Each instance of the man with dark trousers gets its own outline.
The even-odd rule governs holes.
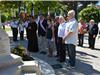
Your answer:
[[[98,33],[98,27],[94,22],[94,20],[90,20],[90,22],[87,28],[89,36],[88,40],[89,44],[89,48],[94,49],[95,45],[95,40]]]
[[[63,40],[66,45],[66,46],[68,53],[68,58],[69,56],[68,63],[68,67],[73,68],[75,68],[76,58],[76,48],[78,36],[78,23],[76,19],[75,18],[75,11],[74,10],[70,10],[68,13],[67,17],[68,16],[67,18],[68,20],[65,30],[65,34],[63,38]]]
[[[18,22],[17,22],[15,17],[13,17],[13,21],[11,22],[11,26],[13,37],[13,41],[17,41],[18,31]]]
[[[59,16],[59,24],[60,24],[58,28],[58,47],[59,57],[58,55],[59,59],[56,59],[60,62],[65,62],[66,60],[66,52],[65,43],[63,43],[63,39],[65,31],[66,26],[66,22],[63,16]]]
[[[57,54],[56,52],[56,57],[58,57],[60,53],[59,54],[58,45],[58,34],[57,36],[58,32],[59,22],[59,16],[56,16],[55,18],[54,29],[55,41],[56,48]]]

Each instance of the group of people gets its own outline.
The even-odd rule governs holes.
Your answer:
[[[78,36],[79,42],[78,46],[83,46],[84,40],[84,34],[87,33],[88,33],[88,38],[89,48],[94,49],[95,47],[95,42],[97,35],[99,31],[99,30],[98,26],[92,18],[89,22],[89,24],[87,24],[82,20],[84,19],[81,19],[78,25]]]
[[[22,19],[17,20],[16,17],[13,17],[13,19],[10,24],[12,32],[13,37],[13,41],[18,41],[18,31],[20,34],[20,40],[24,40],[24,29],[26,26],[26,25]]]
[[[50,18],[52,17],[45,18],[43,14],[39,16],[41,17],[40,18],[38,22],[36,22],[34,17],[33,16],[29,16],[28,19],[24,20],[25,21],[20,20],[19,22],[16,22],[15,17],[13,20],[11,24],[11,26],[13,34],[13,40],[16,41],[17,41],[18,28],[19,26],[20,32],[20,39],[23,40],[24,38],[23,39],[24,35],[23,37],[24,31],[24,26],[26,30],[27,40],[28,40],[28,44],[27,48],[28,52],[32,52],[45,51],[47,47],[48,49],[47,54],[50,58],[51,57],[54,55],[54,46],[56,47],[56,55],[55,55],[58,59],[56,60],[60,62],[65,62],[66,60],[66,51],[68,52],[68,56],[69,58],[68,62],[70,67],[73,68],[75,67],[76,53],[76,48],[78,37],[79,39],[79,46],[83,46],[83,41],[84,33],[87,31],[89,34],[89,46],[90,48],[94,48],[95,39],[98,31],[95,31],[99,29],[98,28],[95,24],[94,26],[94,20],[90,20],[90,23],[88,27],[82,19],[81,19],[79,23],[77,21],[75,18],[75,12],[74,10],[70,10],[67,15],[67,17],[60,16],[56,16],[55,19]]]

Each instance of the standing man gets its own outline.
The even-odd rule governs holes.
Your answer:
[[[57,16],[55,17],[54,30],[55,39],[56,51],[57,51],[56,56],[57,58],[59,56],[58,43],[57,39],[58,41],[58,33],[59,21],[59,16]]]
[[[76,48],[78,36],[78,23],[75,18],[75,11],[74,10],[70,10],[68,13],[68,20],[65,30],[65,34],[63,38],[64,43],[65,42],[67,49],[69,58],[68,62],[70,67],[73,68],[75,67],[76,53]]]
[[[66,26],[66,22],[63,16],[60,16],[59,19],[59,24],[60,24],[58,28],[58,47],[59,57],[58,61],[63,62],[66,60],[66,53],[65,44],[63,43],[63,39],[65,31]]]
[[[24,40],[24,24],[22,20],[20,19],[18,24],[19,26],[20,39],[20,40]]]
[[[30,23],[29,18],[29,16],[28,16],[24,19],[24,23],[23,23],[26,31],[26,35],[27,37],[27,33],[28,31],[27,32],[28,28],[28,24]]]
[[[47,28],[48,24],[47,26],[47,21],[44,16],[45,15],[41,15],[40,18],[39,22],[38,23],[38,30],[39,42],[39,49],[44,51],[46,48],[46,34]]]
[[[13,37],[13,41],[17,41],[18,31],[18,22],[17,22],[15,17],[13,17],[13,21],[11,22],[11,26]]]
[[[90,20],[89,24],[87,28],[89,36],[88,40],[89,42],[89,48],[94,49],[95,44],[95,40],[98,33],[98,27],[94,22],[94,20]]]

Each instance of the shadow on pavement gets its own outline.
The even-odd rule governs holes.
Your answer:
[[[54,70],[56,71],[56,75],[100,75],[100,72],[97,71],[93,69],[93,67],[91,65],[87,64],[83,61],[81,61],[78,59],[77,58],[76,63],[77,61],[75,69],[69,69],[68,70],[67,65],[62,65],[65,67],[58,69],[60,70]]]
[[[77,51],[77,53],[83,56],[87,55],[95,58],[99,58],[97,56],[86,53],[85,52]]]
[[[100,51],[100,47],[99,49],[97,48],[92,49],[95,50],[96,50]]]

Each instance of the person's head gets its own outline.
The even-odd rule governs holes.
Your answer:
[[[80,21],[82,23],[85,21],[81,18]]]
[[[40,15],[40,20],[43,20],[45,18],[43,14]]]
[[[65,22],[65,20],[63,16],[59,16],[59,23],[61,23]]]
[[[17,20],[16,19],[16,17],[13,17],[13,21]]]
[[[89,23],[91,24],[89,25],[94,25],[94,20],[92,18]]]
[[[59,22],[59,16],[56,16],[55,18],[55,22]]]
[[[29,17],[30,22],[33,22],[34,21],[34,17],[32,16]]]
[[[75,17],[75,11],[74,10],[70,10],[68,13],[67,17],[68,19],[69,20]]]
[[[50,19],[48,19],[47,22],[48,25],[51,25],[52,24],[52,20]]]

